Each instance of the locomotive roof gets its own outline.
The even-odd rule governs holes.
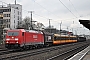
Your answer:
[[[41,31],[31,30],[19,29],[14,29],[10,30],[7,31],[17,31],[28,32],[35,33],[39,33],[43,34],[43,32]]]
[[[35,33],[39,33],[43,34],[43,32],[34,30],[24,30],[27,32]]]
[[[17,31],[22,30],[20,31],[24,32],[26,31],[24,29],[12,29],[7,31]]]

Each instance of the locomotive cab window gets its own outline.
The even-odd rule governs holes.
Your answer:
[[[8,32],[8,34],[6,35],[11,36],[18,36],[19,34],[19,32]]]

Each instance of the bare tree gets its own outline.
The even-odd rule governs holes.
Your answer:
[[[40,23],[37,23],[37,29],[41,30],[45,28],[44,24]]]
[[[29,29],[27,30],[31,29],[31,22],[30,17],[26,17],[21,21],[20,22],[18,26],[17,24],[17,28],[20,28]],[[36,28],[35,20],[34,23],[32,20],[32,27],[35,28]]]
[[[18,26],[17,24],[17,28],[20,28],[29,29],[30,25],[31,21],[30,23],[30,18],[29,17],[25,17],[22,21],[21,20]]]
[[[22,28],[27,29],[31,29],[31,21],[29,17],[25,17],[23,20],[23,21],[20,22],[18,26],[17,24],[17,28]],[[44,24],[40,23],[35,24],[35,22],[38,22],[36,21],[32,21],[32,25],[33,29],[39,29],[39,30],[45,27]]]

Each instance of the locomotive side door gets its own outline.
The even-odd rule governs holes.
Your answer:
[[[23,41],[22,39],[23,43],[23,46],[25,46],[25,32],[22,32],[22,37]]]

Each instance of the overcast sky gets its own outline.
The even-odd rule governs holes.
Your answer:
[[[51,19],[51,25],[58,29],[59,29],[59,27],[62,20],[61,28],[65,30],[67,30],[67,28],[68,26],[68,30],[71,31],[72,31],[72,27],[73,29],[74,34],[76,29],[77,30],[77,34],[85,34],[89,33],[90,35],[90,31],[86,28],[84,27],[79,23],[79,19],[90,19],[90,0],[17,0],[17,4],[21,4],[22,6],[22,18],[25,18],[26,16],[30,16],[30,12],[29,14],[28,11],[33,11],[33,20],[43,23],[46,27],[49,25],[49,19]],[[0,0],[3,2],[7,3],[14,4],[15,0]],[[0,1],[0,5],[2,4]],[[80,28],[81,27],[83,28]],[[84,32],[85,31],[87,32]]]

